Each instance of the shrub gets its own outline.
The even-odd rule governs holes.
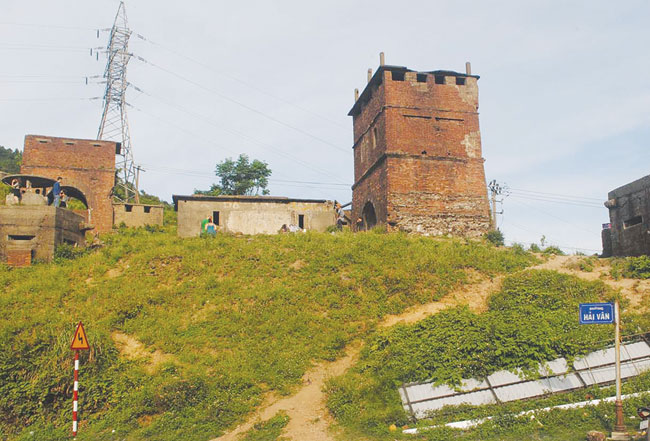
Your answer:
[[[489,242],[496,246],[503,246],[505,243],[504,236],[502,232],[498,229],[494,230],[492,230],[488,232],[484,235],[484,238]]]

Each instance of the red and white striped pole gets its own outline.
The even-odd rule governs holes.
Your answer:
[[[77,350],[75,351],[74,366],[74,374],[73,397],[73,435],[75,438],[77,434],[78,424],[78,418],[77,414],[78,410],[78,382],[79,360],[79,351]]]

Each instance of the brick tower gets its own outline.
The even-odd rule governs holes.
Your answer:
[[[490,217],[481,146],[478,115],[478,76],[472,74],[468,62],[465,74],[449,71],[416,72],[405,67],[384,65],[382,53],[380,67],[374,75],[368,72],[368,84],[348,114],[353,117],[354,133],[354,174],[352,214],[354,220],[363,218],[363,228],[370,228],[378,224],[387,225],[389,229],[435,235],[448,234],[472,237],[479,236],[490,229]]]

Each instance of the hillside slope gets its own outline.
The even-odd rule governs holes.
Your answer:
[[[411,305],[430,302],[471,281],[517,271],[531,264],[535,258],[518,250],[501,250],[484,243],[379,234],[318,234],[180,239],[171,232],[149,232],[141,230],[106,236],[107,247],[75,259],[23,269],[0,269],[0,427],[6,439],[29,439],[32,431],[42,440],[68,437],[71,418],[72,354],[68,348],[76,321],[83,320],[93,349],[82,356],[80,387],[80,440],[148,439],[167,440],[206,440],[218,436],[244,419],[269,393],[286,394],[294,389],[313,362],[338,359],[349,342],[368,335],[385,315],[399,313]]]

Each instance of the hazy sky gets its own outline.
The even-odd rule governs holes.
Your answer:
[[[353,177],[351,108],[354,88],[364,89],[367,68],[377,69],[379,51],[385,51],[387,63],[424,71],[441,69],[463,71],[465,61],[471,61],[473,72],[479,75],[480,121],[487,179],[506,183],[514,190],[505,200],[499,221],[508,241],[531,243],[545,235],[549,243],[600,252],[600,227],[609,217],[602,203],[610,190],[649,173],[650,105],[650,24],[650,1],[461,1],[269,1],[225,2],[150,0],[126,0],[126,10],[133,33],[130,48],[136,57],[129,62],[128,79],[144,93],[129,89],[127,100],[135,161],[145,167],[140,187],[169,201],[172,194],[190,194],[195,188],[206,189],[217,179],[213,175],[216,162],[243,153],[268,162],[273,171],[270,188],[272,195],[350,200]],[[90,48],[105,47],[109,33],[100,30],[111,27],[119,0],[0,0],[0,145],[21,150],[25,133],[82,138],[96,138],[102,107],[100,98],[105,90],[101,80],[107,58],[90,56]]]

